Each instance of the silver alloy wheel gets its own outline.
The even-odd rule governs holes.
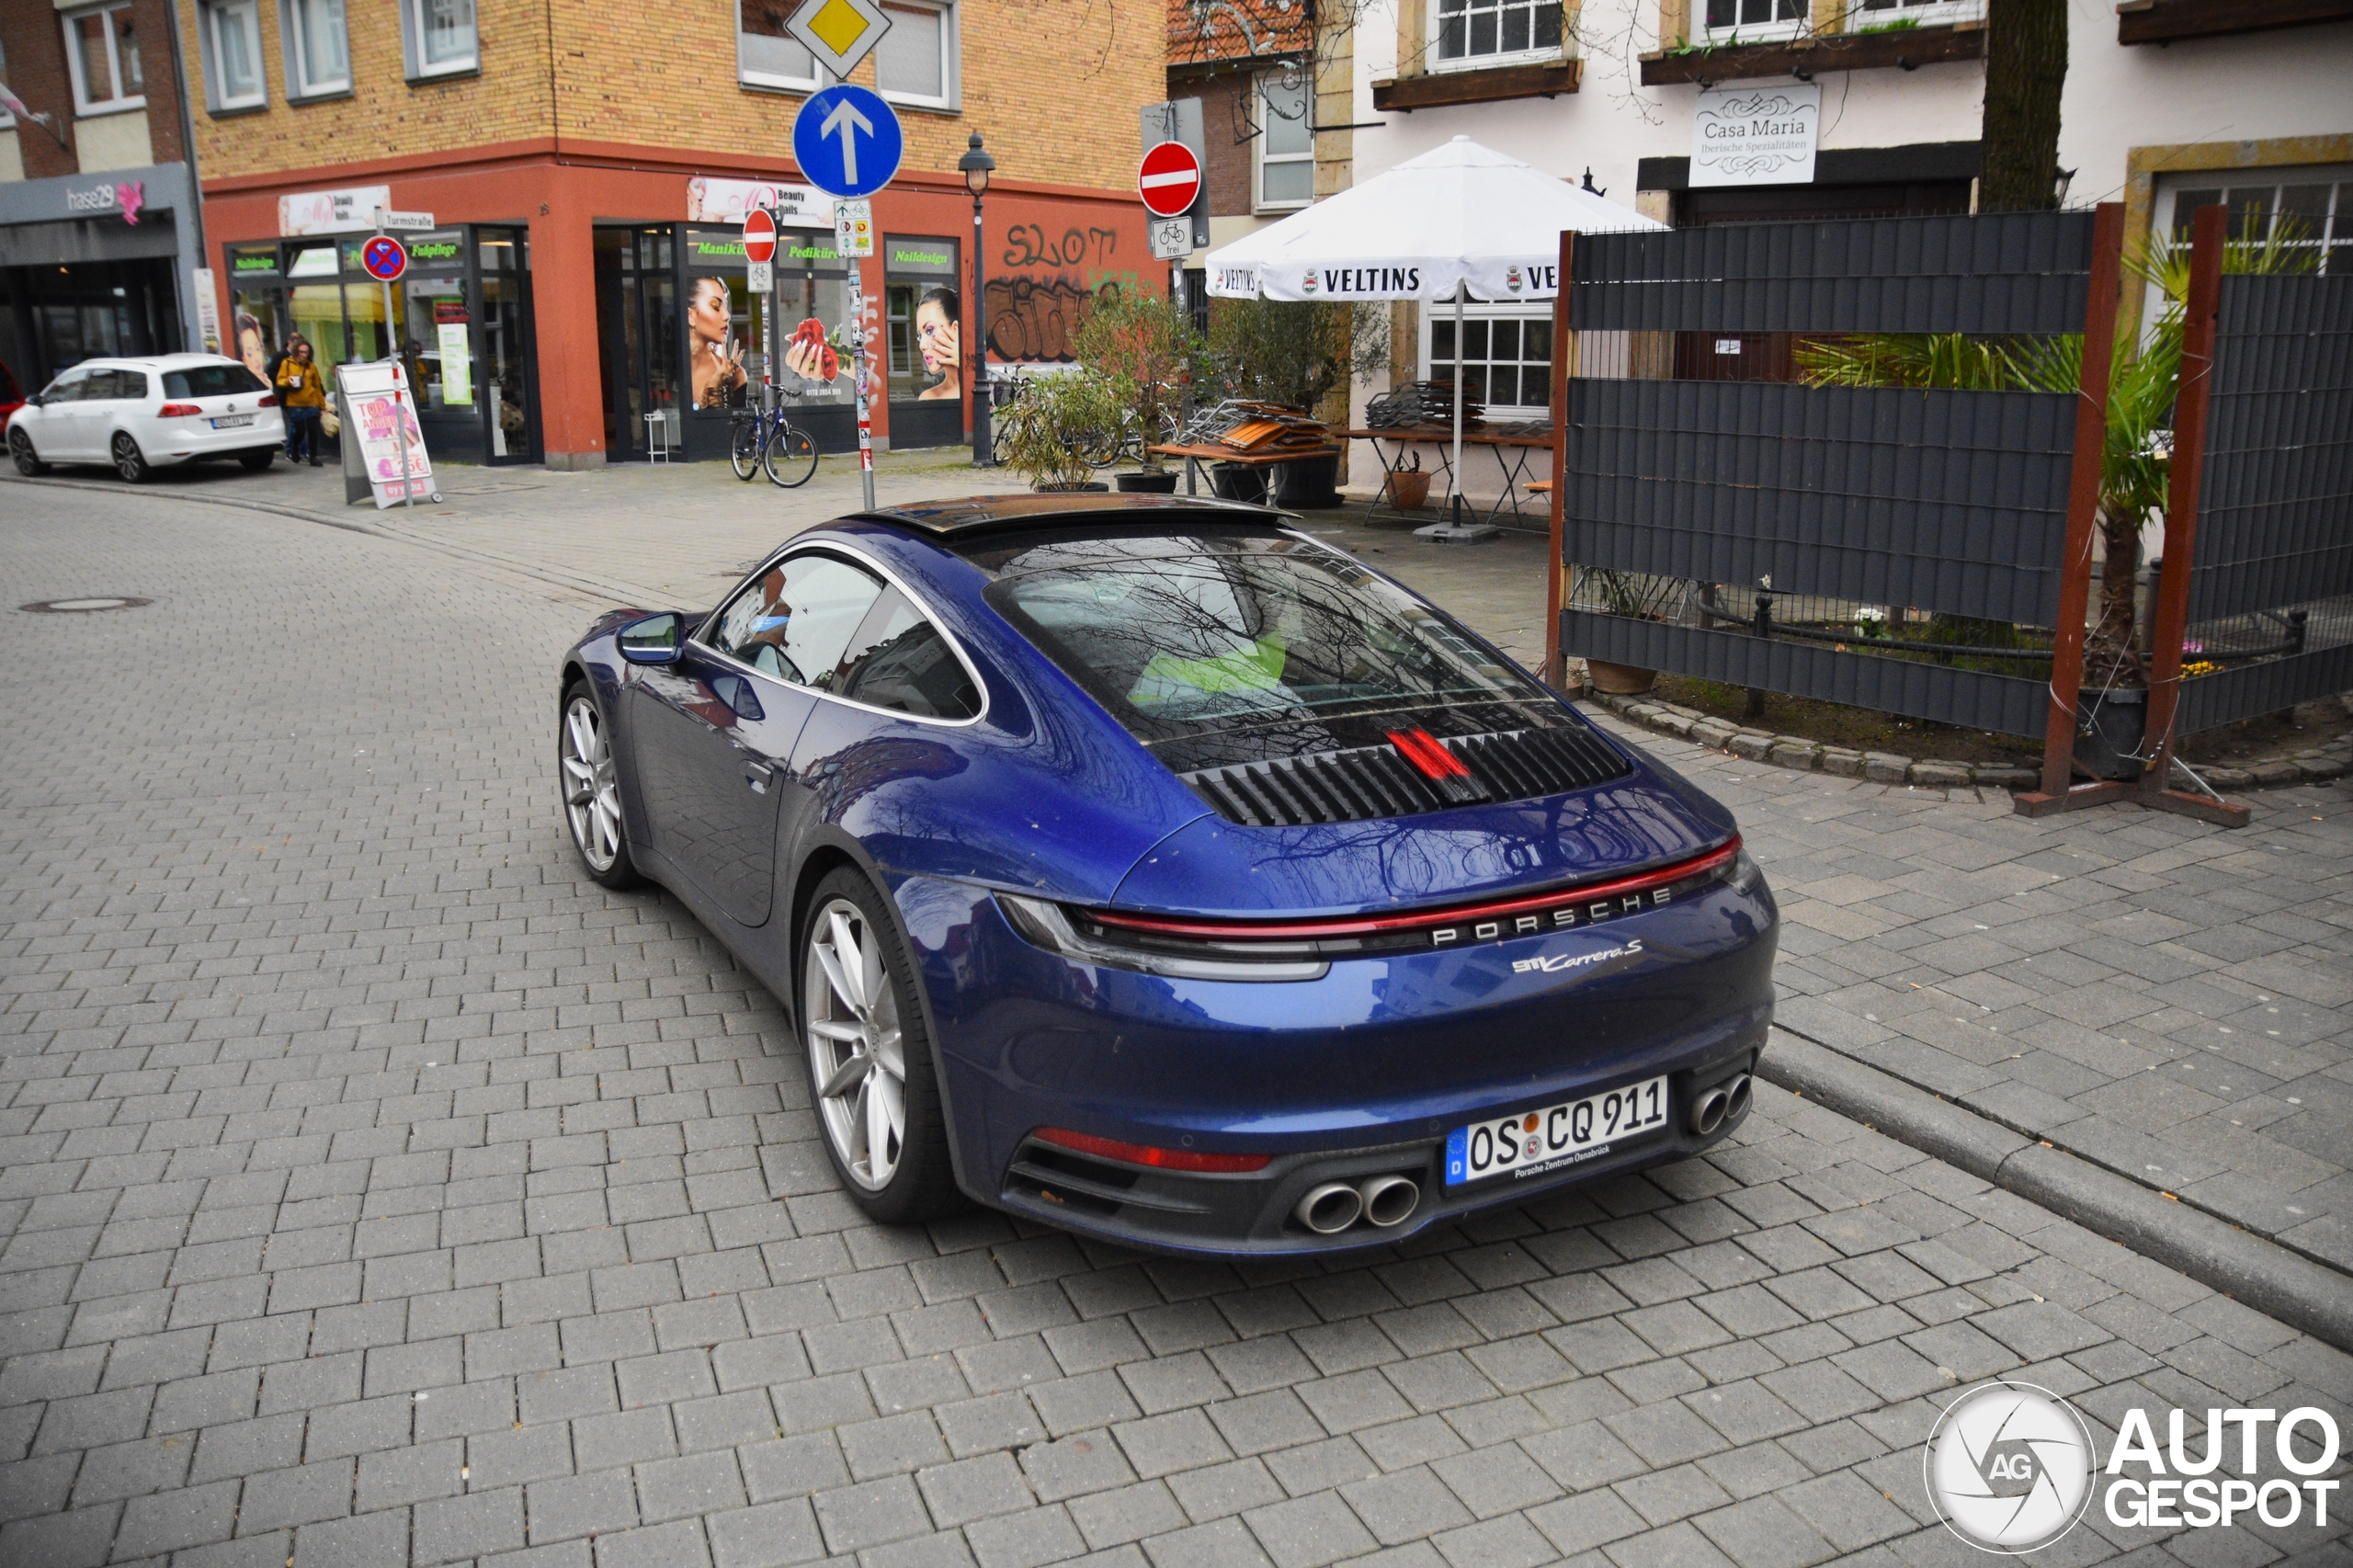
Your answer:
[[[113,443],[114,466],[124,480],[136,483],[142,480],[146,472],[146,464],[134,438],[126,432],[116,434]]]
[[[832,899],[819,911],[810,929],[803,992],[808,1051],[815,1094],[828,1138],[840,1163],[860,1187],[877,1192],[889,1184],[902,1157],[906,1129],[905,1058],[895,993],[882,960],[880,938],[862,910],[846,899]]]
[[[615,768],[601,717],[593,701],[586,695],[575,696],[567,706],[561,729],[560,756],[567,819],[577,846],[593,869],[602,874],[614,865],[622,845],[622,826]]]

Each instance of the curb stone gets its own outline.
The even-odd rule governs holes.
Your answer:
[[[2040,785],[2040,769],[2017,764],[1972,764],[1945,759],[1922,759],[1882,752],[1859,753],[1796,736],[1775,735],[1675,705],[1585,689],[1573,694],[1575,700],[1598,705],[1633,722],[1753,761],[1888,784],[1910,784],[1925,788],[1995,788],[2029,790]],[[2199,779],[2217,790],[2283,787],[2329,782],[2353,773],[2353,733],[2322,747],[2233,766],[2198,767],[2195,777],[2177,759],[2177,784],[2195,788]]]
[[[2339,1348],[2353,1350],[2353,1278],[2167,1195],[2023,1134],[1778,1027],[1756,1070],[1759,1076],[2029,1200]]]

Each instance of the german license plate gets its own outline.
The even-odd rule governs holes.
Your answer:
[[[213,428],[228,428],[250,426],[255,423],[256,415],[249,414],[213,417],[210,422]]]
[[[1533,1111],[1476,1123],[1454,1131],[1448,1139],[1446,1182],[1450,1187],[1505,1176],[1531,1176],[1565,1167],[1607,1153],[1616,1142],[1654,1133],[1666,1126],[1671,1108],[1666,1077],[1660,1078]]]

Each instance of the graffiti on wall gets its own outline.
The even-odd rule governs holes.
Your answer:
[[[1002,264],[1009,267],[1081,267],[1090,264],[1103,266],[1116,252],[1119,233],[1112,228],[1071,226],[1058,236],[1050,236],[1043,225],[1033,223],[1016,224],[1009,230]]]
[[[1091,268],[1083,280],[1065,276],[1002,276],[990,278],[986,286],[988,343],[991,354],[1002,362],[1067,363],[1075,358],[1070,338],[1098,301],[1121,290],[1142,287],[1136,273]]]

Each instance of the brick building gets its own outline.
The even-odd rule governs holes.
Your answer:
[[[186,153],[188,121],[174,64],[170,0],[106,0],[104,4],[0,4],[0,79],[33,118],[22,119],[0,107],[0,359],[29,391],[65,367],[94,355],[167,352],[199,345],[194,270],[201,266],[202,237]]]
[[[813,320],[847,361],[847,266],[834,251],[830,202],[804,186],[790,153],[792,119],[819,70],[783,28],[790,0],[701,0],[659,12],[560,0],[177,0],[222,305],[241,348],[260,353],[299,330],[330,360],[383,356],[388,338],[381,290],[357,271],[357,250],[375,207],[435,215],[392,298],[390,337],[413,368],[434,449],[456,458],[590,467],[665,445],[691,458],[724,454],[740,356],[753,386],[769,311],[786,332]],[[877,437],[904,448],[964,439],[968,375],[953,351],[972,333],[973,205],[955,165],[977,132],[998,165],[986,199],[986,290],[992,358],[1008,362],[1065,359],[1071,319],[1104,283],[1153,275],[1132,181],[1139,106],[1163,97],[1161,35],[1086,0],[966,6],[960,0],[887,0],[891,31],[851,77],[891,99],[906,131],[903,172],[874,201],[878,253],[862,266],[861,302],[876,359],[871,385]],[[801,419],[835,450],[854,442],[849,375],[827,377],[804,356],[779,369]],[[749,292],[737,228],[751,204],[772,207],[782,228],[773,296]]]

